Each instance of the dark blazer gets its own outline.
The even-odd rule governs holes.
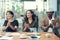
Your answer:
[[[33,20],[31,24],[29,24],[30,26],[30,28],[37,28],[37,32],[38,30],[38,17],[36,15],[35,20]],[[23,30],[24,28],[24,24],[26,21],[25,19],[23,22]],[[28,22],[27,20],[27,23],[30,23]]]

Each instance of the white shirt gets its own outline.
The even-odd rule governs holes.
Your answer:
[[[49,25],[52,24],[52,20],[54,20],[54,17],[52,17],[51,21],[49,18]]]
[[[54,18],[53,16],[51,20],[49,20],[49,25],[52,24],[52,20],[54,20]],[[53,28],[52,30],[51,26],[48,30],[48,32],[53,32]]]

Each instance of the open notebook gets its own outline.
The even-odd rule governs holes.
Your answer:
[[[0,40],[12,40],[13,37],[1,37]]]

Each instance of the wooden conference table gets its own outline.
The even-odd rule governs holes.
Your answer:
[[[57,37],[56,35],[54,35],[54,33],[47,33],[47,32],[38,32],[37,34],[39,34],[40,35],[40,39],[39,40],[60,40],[60,38]],[[13,36],[12,40],[29,40],[28,36],[26,39],[20,39],[19,36]],[[19,34],[26,34],[26,35],[32,34],[32,32],[29,32],[27,33],[27,32],[20,32],[20,33],[18,32]],[[10,33],[10,32],[0,32],[0,34],[4,35],[8,33]],[[50,37],[47,37],[46,34],[50,34]],[[12,32],[11,32],[12,33]],[[17,34],[16,34],[17,35]]]

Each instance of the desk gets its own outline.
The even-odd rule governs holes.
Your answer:
[[[48,36],[47,38],[45,34],[47,34],[47,32],[39,32],[36,34],[40,34],[41,38],[40,36],[40,40],[60,40],[60,38],[59,38],[55,35],[53,34],[55,33],[48,33],[51,34],[51,35],[48,39]],[[28,38],[24,39],[21,39],[17,36],[15,36],[11,39],[14,40],[30,40]],[[29,33],[25,32],[20,32],[20,34],[27,34],[25,35],[33,34],[31,33],[27,32]],[[4,35],[9,32],[0,32],[0,34]],[[16,33],[16,35],[17,35],[17,34]]]
[[[49,38],[42,34],[47,34],[43,32],[42,31],[40,40],[60,40],[60,38],[59,38],[55,35],[53,34],[55,33],[50,33],[51,35],[51,37]]]

